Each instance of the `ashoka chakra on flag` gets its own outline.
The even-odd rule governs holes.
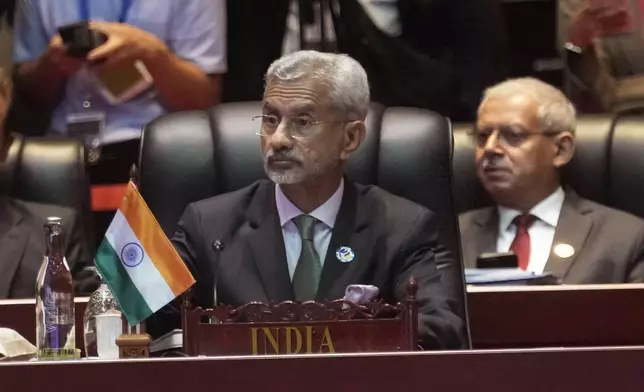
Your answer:
[[[121,253],[121,260],[124,265],[128,267],[135,267],[143,261],[144,257],[144,253],[143,249],[139,244],[131,242],[127,244],[122,248]]]

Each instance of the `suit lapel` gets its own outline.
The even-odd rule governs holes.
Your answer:
[[[260,186],[249,208],[247,217],[251,231],[248,236],[247,240],[257,266],[267,297],[274,301],[280,302],[295,299],[288,270],[280,221],[275,202],[275,192],[273,183],[265,183]]]
[[[556,278],[564,279],[583,248],[585,242],[592,228],[593,224],[592,220],[588,214],[591,210],[583,205],[583,201],[573,191],[567,191],[556,229],[550,254],[545,271],[552,273]],[[563,252],[555,252],[557,246],[563,244],[571,246],[574,253],[568,257],[560,257],[562,256],[569,256]]]
[[[474,231],[471,235],[467,235],[462,238],[465,258],[464,262],[467,267],[476,268],[476,260],[479,255],[483,253],[496,251],[496,245],[499,227],[499,219],[498,210],[494,207],[490,207],[482,210],[474,217]]]
[[[369,220],[365,210],[369,210],[368,206],[364,206],[360,201],[361,196],[360,191],[355,184],[345,179],[345,188],[340,209],[337,216],[332,236],[325,259],[316,300],[320,301],[337,299],[343,294],[347,284],[356,282],[350,282],[349,275],[357,276],[349,270],[356,271],[357,268],[366,269],[372,258],[371,256],[374,244],[370,241],[369,231],[364,229],[368,226]],[[349,247],[355,256],[351,262],[343,262],[336,255],[337,250],[344,246]]]
[[[8,298],[11,292],[11,284],[22,260],[26,247],[26,242],[30,233],[29,227],[23,215],[11,207],[9,200],[4,197],[0,199],[0,216],[3,216],[0,220],[0,298]]]

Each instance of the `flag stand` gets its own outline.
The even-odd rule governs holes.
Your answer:
[[[130,325],[127,321],[123,321],[123,333],[116,338],[116,343],[119,348],[119,358],[148,358],[151,341],[150,335],[145,332],[145,323],[138,323],[134,325]],[[133,164],[129,174],[131,182],[138,186],[136,179],[138,179],[136,165]]]
[[[119,358],[149,358],[149,349],[151,342],[151,336],[144,332],[145,326],[140,323],[132,326],[125,322],[124,329],[126,332],[117,337],[116,343],[119,348]]]

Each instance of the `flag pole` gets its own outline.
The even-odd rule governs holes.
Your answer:
[[[130,169],[129,174],[129,181],[132,182],[138,189],[139,184],[138,183],[138,169],[136,165],[137,164],[133,164]]]
[[[136,163],[133,163],[129,171],[129,182],[131,182],[138,190],[138,172],[137,168]],[[129,325],[131,324],[127,323],[128,328],[127,333],[130,334],[140,334],[141,328],[141,323],[138,323],[134,325]]]

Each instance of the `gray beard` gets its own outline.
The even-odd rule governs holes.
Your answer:
[[[277,184],[284,185],[294,184],[302,182],[306,177],[306,172],[301,168],[294,169],[282,172],[273,170],[265,166],[265,171],[271,181]]]

